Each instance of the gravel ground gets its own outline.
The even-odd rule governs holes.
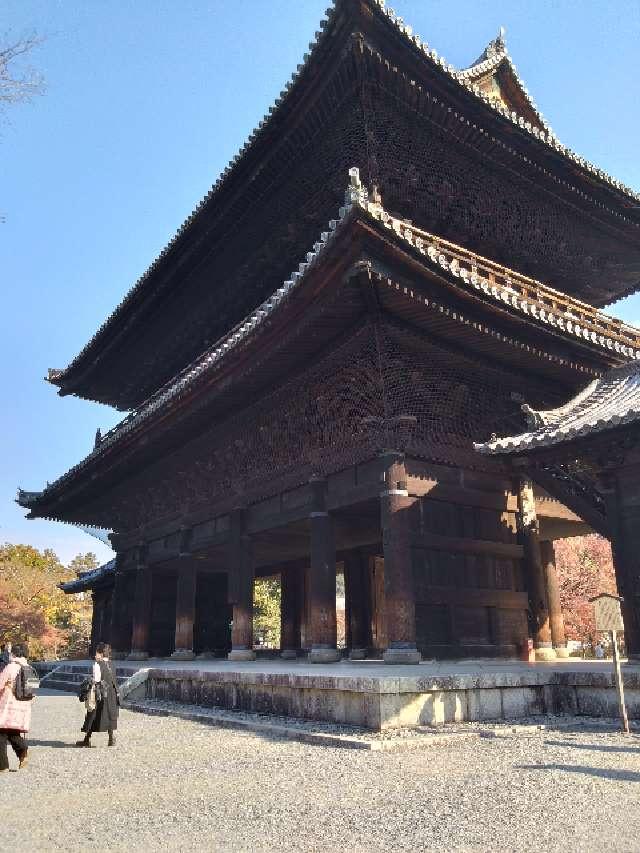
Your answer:
[[[457,850],[640,851],[640,734],[625,736],[606,726],[562,728],[541,730],[536,726],[494,726],[492,737],[464,739],[447,746],[399,753],[370,752],[319,747],[183,721],[122,711],[117,747],[106,748],[106,735],[95,735],[96,750],[74,749],[83,709],[74,695],[42,690],[34,705],[31,760],[27,770],[0,776],[3,810],[2,849],[39,850],[285,850],[308,851]]]

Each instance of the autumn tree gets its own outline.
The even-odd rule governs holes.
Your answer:
[[[39,657],[86,653],[90,628],[90,601],[85,606],[74,596],[68,596],[59,589],[59,583],[73,579],[77,575],[74,570],[63,566],[53,551],[47,549],[41,552],[31,546],[6,544],[0,547],[0,642],[24,642],[28,644],[30,657]],[[96,567],[97,561],[93,554],[78,556],[71,564],[77,569],[78,565]]]
[[[586,536],[557,540],[554,544],[562,607],[567,639],[582,640],[595,634],[594,606],[589,600],[600,593],[617,594],[615,575],[610,544],[606,539],[596,534]]]

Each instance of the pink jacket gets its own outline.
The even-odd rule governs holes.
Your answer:
[[[31,701],[19,701],[15,699],[12,688],[14,682],[20,670],[20,664],[11,661],[0,672],[0,729],[9,729],[24,732],[29,732],[31,717]]]

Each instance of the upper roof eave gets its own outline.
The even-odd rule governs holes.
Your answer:
[[[135,303],[177,247],[187,240],[192,227],[206,208],[215,203],[220,195],[235,178],[246,158],[261,147],[272,127],[302,85],[323,44],[335,29],[334,25],[341,14],[350,15],[361,6],[352,0],[334,0],[333,5],[328,9],[303,60],[272,105],[239,151],[230,161],[210,190],[180,227],[165,247],[87,343],[65,368],[50,370],[46,380],[59,388],[62,393],[75,393],[72,380],[74,372],[88,359],[109,330]],[[387,22],[408,46],[419,53],[430,66],[487,107],[513,124],[535,143],[540,143],[576,166],[592,181],[596,181],[621,198],[640,203],[640,195],[561,144],[542,116],[519,77],[510,57],[505,52],[505,57],[521,85],[522,91],[544,126],[542,130],[515,113],[494,102],[480,91],[474,82],[474,71],[479,65],[461,71],[457,70],[424,42],[381,0],[364,0],[379,22]]]

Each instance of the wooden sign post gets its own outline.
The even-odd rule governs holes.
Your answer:
[[[629,733],[629,726],[624,694],[624,688],[621,671],[617,636],[618,632],[624,630],[619,597],[607,594],[602,594],[590,600],[594,603],[596,627],[597,631],[608,631],[611,639],[613,654],[614,673],[621,721],[623,732]]]

